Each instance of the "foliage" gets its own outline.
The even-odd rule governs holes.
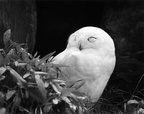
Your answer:
[[[143,73],[143,62],[139,61],[136,57],[137,53],[134,55],[123,57],[121,56],[117,57],[117,63],[116,68],[113,74],[115,77],[114,79],[113,75],[111,81],[115,80],[112,87],[110,81],[102,96],[96,103],[91,103],[88,99],[84,94],[77,91],[77,90],[83,83],[82,79],[75,82],[72,81],[66,82],[62,80],[65,75],[60,71],[59,67],[68,67],[58,64],[52,64],[53,56],[54,52],[51,53],[41,58],[36,52],[33,56],[27,52],[27,48],[23,44],[19,44],[14,42],[10,39],[11,35],[11,31],[7,30],[4,35],[3,38],[5,46],[4,49],[0,49],[0,114],[99,114],[104,113],[125,114],[130,113],[135,114],[139,114],[144,113],[143,86],[139,86],[143,79],[143,74],[139,79],[137,84],[136,79],[138,75]],[[127,89],[129,85],[136,88],[128,91]],[[130,80],[131,76],[135,78]],[[81,85],[77,83],[82,82]],[[137,85],[135,86],[134,81]]]
[[[71,86],[67,86],[65,81],[60,79],[60,77],[65,75],[59,70],[59,67],[66,67],[61,65],[52,64],[52,60],[54,52],[51,53],[42,58],[41,59],[39,55],[38,57],[36,52],[33,57],[30,53],[29,54],[23,44],[19,44],[15,42],[14,42],[10,39],[11,35],[11,31],[7,30],[4,35],[4,43],[5,45],[4,49],[0,49],[0,105],[1,109],[0,110],[0,114],[14,114],[18,113],[18,114],[22,113],[27,114],[38,114],[57,113],[80,114],[85,113],[86,111],[85,103],[83,102],[87,101],[87,97],[83,94],[77,91],[73,86],[75,84],[71,84]]]

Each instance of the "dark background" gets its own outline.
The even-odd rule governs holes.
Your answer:
[[[67,42],[67,40],[70,34],[82,27],[87,26],[94,26],[102,28],[108,32],[111,36],[113,36],[111,32],[108,27],[110,26],[114,28],[119,28],[120,25],[120,30],[116,30],[113,32],[119,32],[126,28],[124,26],[128,24],[126,23],[134,23],[127,19],[127,15],[132,15],[128,13],[126,14],[120,14],[120,15],[116,12],[126,11],[129,9],[133,11],[133,8],[143,9],[144,2],[143,2],[139,0],[121,0],[123,1],[117,0],[113,1],[109,0],[87,0],[81,1],[83,0],[78,0],[62,1],[38,0],[36,1],[37,11],[37,24],[36,43],[34,52],[38,51],[41,56],[43,56],[51,52],[56,51],[56,55],[62,51],[66,48]],[[122,20],[122,19],[125,21],[117,23],[116,21],[118,20]],[[109,25],[111,22],[116,24],[112,25]],[[112,17],[109,16],[114,16]],[[132,18],[134,17],[129,17]],[[137,21],[139,20],[134,20]]]
[[[56,51],[55,55],[61,52],[65,49],[67,44],[67,40],[70,34],[81,28],[85,26],[94,26],[99,27],[105,30],[113,39],[115,44],[116,50],[116,66],[108,85],[105,91],[103,96],[106,96],[107,99],[121,100],[122,101],[125,99],[130,99],[132,95],[136,95],[144,98],[143,94],[144,82],[143,78],[144,70],[144,53],[143,55],[144,47],[144,4],[143,0],[94,0],[79,0],[55,1],[57,0],[51,1],[44,1],[36,0],[37,12],[37,23],[36,42],[34,52],[38,51],[38,54],[42,57],[47,54],[51,52]],[[122,90],[122,93],[117,90]]]
[[[51,52],[56,51],[55,56],[61,52],[66,48],[67,42],[69,35],[81,28],[87,26],[94,26],[99,27],[103,29],[111,36],[114,41],[115,46],[116,50],[116,65],[113,73],[103,93],[102,98],[106,99],[109,103],[107,104],[115,104],[121,106],[123,111],[124,102],[130,99],[137,99],[139,101],[144,99],[144,35],[144,0],[80,0],[45,0],[0,0],[0,49],[5,46],[5,42],[7,37],[2,37],[6,30],[11,29],[11,37],[12,41],[19,43],[25,43],[28,48],[28,52],[34,54],[36,51],[42,57],[46,55]],[[6,83],[11,84],[11,79]],[[103,103],[104,106],[106,103]],[[7,50],[7,48],[4,49]]]

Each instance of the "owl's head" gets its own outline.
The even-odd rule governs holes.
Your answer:
[[[69,48],[73,47],[79,49],[81,51],[92,49],[97,50],[105,50],[114,52],[115,51],[114,44],[112,39],[105,31],[101,29],[96,27],[88,26],[89,27],[84,27],[78,30],[72,34],[70,36],[68,40],[68,44],[67,48]]]

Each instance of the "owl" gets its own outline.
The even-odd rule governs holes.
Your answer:
[[[115,55],[115,48],[114,43],[112,39],[105,31],[100,28],[91,26],[87,26],[80,29],[70,35],[68,39],[68,43],[66,49],[62,52],[57,55],[53,58],[53,63],[56,64],[61,64],[66,66],[68,67],[61,67],[60,70],[67,76],[64,80],[68,82],[68,81],[72,80],[74,81],[83,80],[84,84],[79,88],[78,87],[78,91],[83,93],[87,95],[90,99],[92,102],[96,102],[100,97],[103,92],[112,73],[114,69],[116,60]]]

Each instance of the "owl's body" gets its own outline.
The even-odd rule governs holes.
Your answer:
[[[67,66],[69,67],[62,67],[61,69],[66,76],[66,81],[72,80],[76,81],[81,79],[85,81],[84,85],[78,89],[79,91],[84,93],[89,96],[92,101],[97,101],[101,95],[113,71],[115,64],[115,50],[113,41],[109,35],[101,29],[100,28],[92,27],[85,27],[81,29],[80,29],[71,35],[70,36],[68,42],[67,48],[61,53],[59,54],[53,59],[55,64],[62,64]]]

